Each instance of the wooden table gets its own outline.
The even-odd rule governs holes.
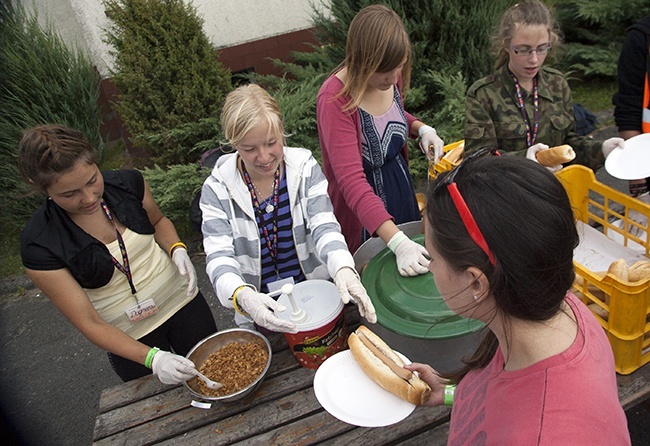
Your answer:
[[[447,441],[448,425],[450,409],[446,407],[429,408],[419,407],[403,421],[387,427],[373,428],[356,427],[340,421],[325,411],[317,400],[312,386],[315,371],[301,367],[296,363],[282,335],[273,335],[269,338],[273,346],[272,364],[265,380],[258,390],[245,399],[230,403],[214,403],[211,409],[202,409],[191,406],[192,397],[183,386],[164,386],[152,375],[107,389],[102,392],[94,432],[94,445],[188,444],[195,445],[278,445],[282,444],[303,445],[319,444],[330,445],[368,444],[431,445],[445,445]],[[618,375],[619,394],[622,405],[626,410],[650,397],[650,363],[629,375],[625,376]],[[358,312],[346,311],[346,320],[353,329],[358,324]]]

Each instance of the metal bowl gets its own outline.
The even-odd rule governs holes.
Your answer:
[[[234,393],[221,396],[209,396],[202,393],[199,386],[198,379],[195,377],[183,383],[186,388],[194,397],[202,400],[226,402],[235,401],[244,398],[256,390],[263,381],[271,363],[272,353],[272,348],[267,338],[260,333],[255,331],[241,328],[234,328],[215,333],[202,340],[193,347],[189,352],[186,357],[194,362],[198,369],[208,358],[213,353],[229,343],[236,342],[246,343],[249,342],[255,342],[268,352],[268,359],[265,367],[256,380],[246,387]]]

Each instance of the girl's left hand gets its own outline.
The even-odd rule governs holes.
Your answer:
[[[444,389],[448,382],[448,381],[440,376],[430,365],[418,363],[412,363],[403,366],[409,370],[418,373],[421,379],[427,383],[431,388],[431,395],[428,401],[423,406],[439,406],[444,404]]]
[[[177,247],[172,254],[172,260],[176,265],[180,273],[188,278],[187,296],[192,296],[196,292],[197,286],[197,277],[195,269],[189,257],[187,250],[182,247]]]
[[[356,271],[349,267],[343,267],[338,270],[335,275],[334,280],[342,300],[345,305],[351,300],[357,305],[360,315],[365,318],[368,322],[373,323],[377,321],[376,311]]]

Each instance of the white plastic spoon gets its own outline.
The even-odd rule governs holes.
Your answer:
[[[212,380],[202,374],[197,370],[197,376],[205,382],[208,388],[215,390],[219,389],[224,386],[220,383]]]

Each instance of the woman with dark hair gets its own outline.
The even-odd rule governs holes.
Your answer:
[[[485,339],[463,369],[448,376],[442,376],[426,365],[414,364],[405,367],[421,374],[433,389],[428,405],[453,405],[449,436],[449,444],[610,444],[630,444],[626,419],[618,398],[613,354],[606,335],[588,308],[569,291],[574,279],[573,252],[579,240],[569,199],[563,187],[554,175],[540,165],[517,157],[486,156],[491,150],[481,149],[436,182],[428,193],[425,228],[427,250],[431,255],[430,269],[442,298],[456,314],[483,321],[488,329]]]
[[[128,381],[153,372],[164,384],[177,384],[196,376],[194,364],[184,356],[198,341],[218,330],[210,309],[198,288],[196,274],[185,245],[180,240],[173,223],[163,215],[141,173],[135,170],[100,171],[96,151],[79,131],[60,125],[42,125],[26,130],[19,145],[18,164],[26,181],[48,197],[26,225],[21,234],[21,257],[29,278],[88,340],[107,351],[112,367],[122,380]]]

